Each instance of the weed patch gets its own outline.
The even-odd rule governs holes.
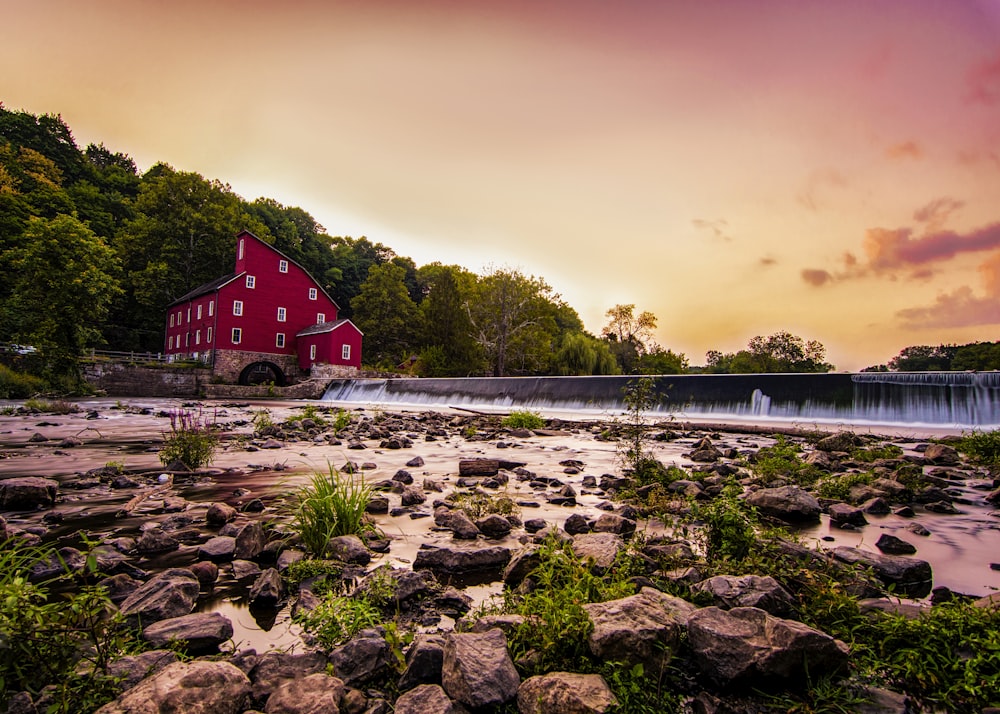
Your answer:
[[[220,439],[214,429],[214,425],[205,420],[202,415],[185,410],[178,410],[170,414],[170,431],[164,435],[164,445],[159,454],[160,462],[167,466],[179,460],[189,469],[195,470],[212,462]]]
[[[296,496],[291,528],[298,534],[307,550],[314,555],[321,558],[326,555],[330,538],[343,535],[358,535],[375,529],[365,517],[371,490],[360,476],[356,481],[351,475],[342,475],[332,466],[328,466],[328,472],[315,472],[309,484],[300,489]]]
[[[539,429],[545,427],[545,420],[537,413],[526,410],[515,410],[501,420],[501,426],[507,428]]]

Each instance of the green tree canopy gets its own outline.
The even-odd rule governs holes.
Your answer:
[[[417,274],[425,296],[420,308],[423,315],[423,328],[420,373],[426,376],[467,376],[481,369],[482,359],[478,347],[472,337],[472,324],[465,306],[475,285],[475,276],[457,266],[444,266],[438,263],[423,267]]]
[[[358,294],[351,302],[355,323],[365,336],[364,349],[366,363],[384,366],[393,366],[407,358],[416,346],[418,336],[421,332],[421,315],[417,306],[410,297],[405,284],[406,269],[392,263],[371,266]]]
[[[734,353],[724,354],[718,351],[709,351],[706,356],[707,360],[706,371],[716,373],[752,373],[829,372],[834,366],[825,362],[825,347],[817,340],[808,341],[787,331],[781,331],[766,337],[758,336],[751,338],[746,349]]]

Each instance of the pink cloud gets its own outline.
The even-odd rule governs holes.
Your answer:
[[[964,202],[956,200],[950,197],[943,197],[934,200],[914,212],[913,219],[921,223],[927,223],[927,232],[937,232],[945,225],[952,214],[956,212],[964,206]]]
[[[825,270],[819,269],[803,269],[801,272],[801,276],[804,281],[812,286],[819,287],[824,285],[833,280],[834,278],[832,274]]]
[[[769,267],[773,266],[777,264],[777,259],[772,256],[765,256],[759,259],[759,265],[763,267]]]
[[[708,231],[716,239],[728,242],[733,238],[727,233],[728,225],[727,220],[721,219],[715,220],[697,219],[693,219],[692,224],[700,230]]]
[[[1000,102],[1000,53],[995,58],[981,62],[970,69],[966,77],[966,83],[968,87],[967,98],[971,103],[978,103],[990,105]]]
[[[888,147],[885,152],[890,159],[902,159],[906,158],[919,159],[923,156],[923,149],[914,141],[910,140]]]
[[[932,306],[903,309],[897,313],[906,327],[924,328],[937,327],[961,327],[1000,324],[1000,250],[988,257],[978,268],[981,275],[985,294],[981,297],[977,297],[969,286],[963,286],[949,293],[939,295]]]
[[[864,247],[869,267],[877,272],[889,271],[949,259],[960,253],[984,251],[1000,247],[1000,223],[994,223],[963,235],[950,231],[939,231],[915,239],[910,228],[890,229],[875,228],[866,231]]]

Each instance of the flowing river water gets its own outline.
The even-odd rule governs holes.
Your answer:
[[[389,478],[411,458],[421,455],[425,465],[411,470],[418,483],[428,477],[454,488],[460,458],[484,457],[523,461],[531,472],[559,477],[577,490],[577,509],[551,505],[528,485],[512,478],[506,488],[513,499],[534,505],[522,507],[522,518],[541,518],[558,527],[574,512],[592,513],[603,497],[580,486],[583,476],[618,472],[615,443],[599,440],[600,421],[620,416],[620,412],[540,409],[545,417],[564,420],[562,431],[554,436],[469,442],[458,433],[432,441],[414,439],[412,449],[381,450],[376,443],[361,452],[323,442],[294,441],[272,450],[251,447],[253,414],[265,408],[277,423],[299,412],[306,402],[202,403],[203,416],[225,426],[229,436],[208,473],[175,480],[171,493],[187,501],[182,513],[163,513],[163,501],[145,504],[125,518],[116,515],[135,491],[102,486],[78,488],[81,473],[113,463],[154,475],[160,467],[155,447],[170,426],[166,414],[183,406],[179,400],[145,399],[123,403],[112,400],[79,401],[79,411],[68,415],[0,416],[0,479],[15,476],[44,476],[61,482],[61,501],[52,512],[3,513],[11,527],[39,533],[45,541],[66,545],[77,544],[84,532],[91,538],[134,537],[153,523],[168,523],[181,533],[182,547],[170,553],[138,560],[136,565],[150,571],[193,562],[204,533],[204,516],[212,502],[240,503],[258,497],[265,505],[264,518],[279,523],[288,519],[287,496],[306,483],[312,472],[352,461],[370,461],[376,466],[364,476],[371,482]],[[831,527],[827,518],[799,533],[807,543],[825,546],[848,545],[871,549],[881,532],[895,533],[918,546],[917,556],[932,563],[935,583],[969,595],[987,595],[1000,589],[1000,573],[989,566],[999,560],[996,513],[983,500],[984,493],[967,482],[959,487],[958,515],[935,514],[918,509],[917,521],[932,534],[923,538],[905,530],[914,520],[893,515],[869,517],[870,525],[853,532]],[[220,581],[200,599],[199,610],[222,611],[234,624],[236,646],[263,649],[300,647],[301,637],[286,608],[255,612],[246,605],[246,585],[235,582],[228,567],[220,567]],[[377,525],[392,539],[389,552],[372,563],[409,567],[421,543],[447,545],[452,534],[433,529],[433,518],[376,516]],[[910,453],[921,439],[956,432],[954,428],[852,424],[854,431],[885,434]],[[349,409],[358,418],[371,418],[389,410],[415,416],[429,408],[423,404],[386,404],[329,400],[320,405]],[[704,432],[686,434],[672,442],[655,442],[656,456],[669,465],[692,466],[684,455]],[[720,432],[712,436],[716,443],[747,451],[774,442],[768,435]],[[499,583],[463,583],[477,603],[499,591]],[[743,417],[743,421],[771,426],[811,426],[801,421]],[[569,458],[585,462],[583,473],[568,477],[558,463]],[[663,532],[665,526],[652,520],[644,525],[649,532]],[[72,448],[58,445],[71,436],[83,442]],[[498,543],[514,548],[519,545],[513,536]],[[483,405],[481,409],[503,411],[503,407]],[[455,415],[467,414],[467,409],[450,410]],[[31,441],[39,433],[45,441]],[[424,512],[432,512],[429,499]]]

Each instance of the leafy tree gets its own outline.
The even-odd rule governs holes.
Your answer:
[[[678,353],[655,346],[654,348],[640,357],[638,366],[640,374],[682,374],[688,371],[688,360],[684,354]]]
[[[621,373],[607,342],[595,338],[581,331],[571,331],[563,334],[561,344],[552,359],[551,370],[554,374],[567,376],[576,375],[612,375]]]
[[[951,365],[952,370],[975,370],[979,371],[1000,370],[1000,342],[978,342],[959,346]]]
[[[707,362],[706,371],[716,373],[777,373],[800,372],[827,372],[832,370],[833,366],[825,362],[825,347],[818,341],[807,341],[786,331],[781,331],[767,337],[755,336],[749,341],[747,349],[732,353],[724,354],[718,351],[709,351],[706,355]]]
[[[473,328],[473,337],[483,351],[493,376],[505,376],[514,370],[525,373],[545,368],[548,364],[553,336],[557,329],[550,301],[555,298],[549,285],[542,279],[524,275],[519,270],[494,268],[481,277],[475,295],[466,305]]]
[[[421,341],[425,348],[420,357],[420,373],[426,376],[462,376],[477,372],[481,367],[481,359],[478,347],[472,337],[472,323],[464,305],[468,299],[469,286],[463,290],[462,285],[471,286],[475,284],[475,276],[459,267],[437,265],[421,267],[421,279],[426,296],[420,306],[423,317],[424,334]]]
[[[40,349],[57,374],[72,373],[75,368],[75,361],[84,348],[99,338],[102,321],[108,316],[109,306],[121,292],[116,279],[119,267],[114,252],[96,235],[76,218],[64,215],[51,219],[32,218],[28,225],[24,247],[15,251],[11,257],[12,276],[14,284],[13,294],[4,307],[8,323],[12,325],[14,339],[31,343]]]
[[[334,256],[333,267],[324,275],[324,279],[332,283],[331,297],[342,307],[341,316],[346,317],[353,317],[352,299],[360,293],[361,285],[365,280],[371,267],[390,262],[397,256],[393,250],[379,243],[372,243],[365,237],[354,239],[347,237],[334,237],[331,242]],[[404,279],[407,272],[404,267]]]
[[[622,372],[632,374],[639,372],[639,363],[641,358],[653,344],[653,334],[657,320],[653,313],[646,311],[635,315],[635,304],[619,304],[609,309],[605,314],[609,321],[602,331],[602,335],[609,343]]]
[[[934,346],[922,345],[904,348],[896,357],[889,361],[888,365],[891,371],[946,371],[952,369],[951,364],[958,350],[956,345],[944,345]]]
[[[365,354],[368,362],[386,366],[395,365],[415,347],[421,326],[421,314],[417,306],[410,297],[405,284],[405,269],[391,262],[370,267],[366,280],[361,284],[359,294],[350,302],[355,315],[354,321],[365,336]]]

